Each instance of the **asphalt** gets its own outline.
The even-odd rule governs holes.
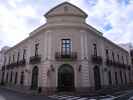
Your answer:
[[[21,93],[10,90],[5,89],[1,88],[0,89],[0,100],[51,100],[53,99],[49,98],[46,96],[34,95]]]
[[[55,99],[51,98],[47,96],[38,95],[30,94],[22,93],[13,91],[8,89],[2,88],[0,86],[0,100],[59,100],[57,98]],[[115,95],[115,97],[114,95],[115,99],[111,99],[109,95],[109,99],[108,96],[93,97],[89,98],[91,97],[86,97],[91,99],[88,100],[133,100],[133,90],[129,90],[127,91],[122,91],[124,92],[119,95]]]

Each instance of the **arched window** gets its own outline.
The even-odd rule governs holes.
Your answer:
[[[24,83],[24,72],[22,71],[21,73],[20,84],[23,85]]]
[[[117,72],[115,72],[115,79],[116,85],[118,85],[118,81]]]
[[[7,71],[6,77],[6,81],[8,84],[8,73]]]
[[[121,70],[120,73],[121,84],[123,84],[122,72]]]
[[[13,72],[11,70],[10,81],[11,84],[12,80]]]
[[[15,75],[15,79],[14,84],[17,84],[17,81],[18,75],[16,71]]]
[[[109,81],[109,85],[112,85],[112,82],[111,71],[108,72]]]

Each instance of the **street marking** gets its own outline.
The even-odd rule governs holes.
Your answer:
[[[128,99],[129,100],[133,100],[133,96]]]
[[[90,97],[92,98],[87,97],[89,98],[85,97],[74,96],[64,95],[51,95],[53,96],[48,96],[51,98],[61,100],[96,100],[96,97]],[[99,100],[112,100],[116,97],[109,95],[105,95],[107,96],[99,96],[99,98],[98,96]]]
[[[0,96],[0,100],[7,100],[2,96]]]

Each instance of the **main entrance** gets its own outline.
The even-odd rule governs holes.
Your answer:
[[[95,66],[93,70],[94,72],[94,76],[95,88],[97,90],[101,88],[101,84],[100,71],[99,66]]]
[[[31,89],[37,89],[38,87],[38,68],[39,67],[35,66],[32,71],[32,76],[31,85]]]
[[[71,65],[67,64],[63,64],[63,65],[59,67],[58,72],[58,90],[61,91],[73,91],[74,89],[74,71]]]

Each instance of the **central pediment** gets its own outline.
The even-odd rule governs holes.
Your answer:
[[[50,17],[59,16],[79,16],[85,18],[87,17],[87,14],[79,8],[67,2],[65,2],[63,3],[59,5],[58,5],[47,12],[45,15],[46,18]]]

